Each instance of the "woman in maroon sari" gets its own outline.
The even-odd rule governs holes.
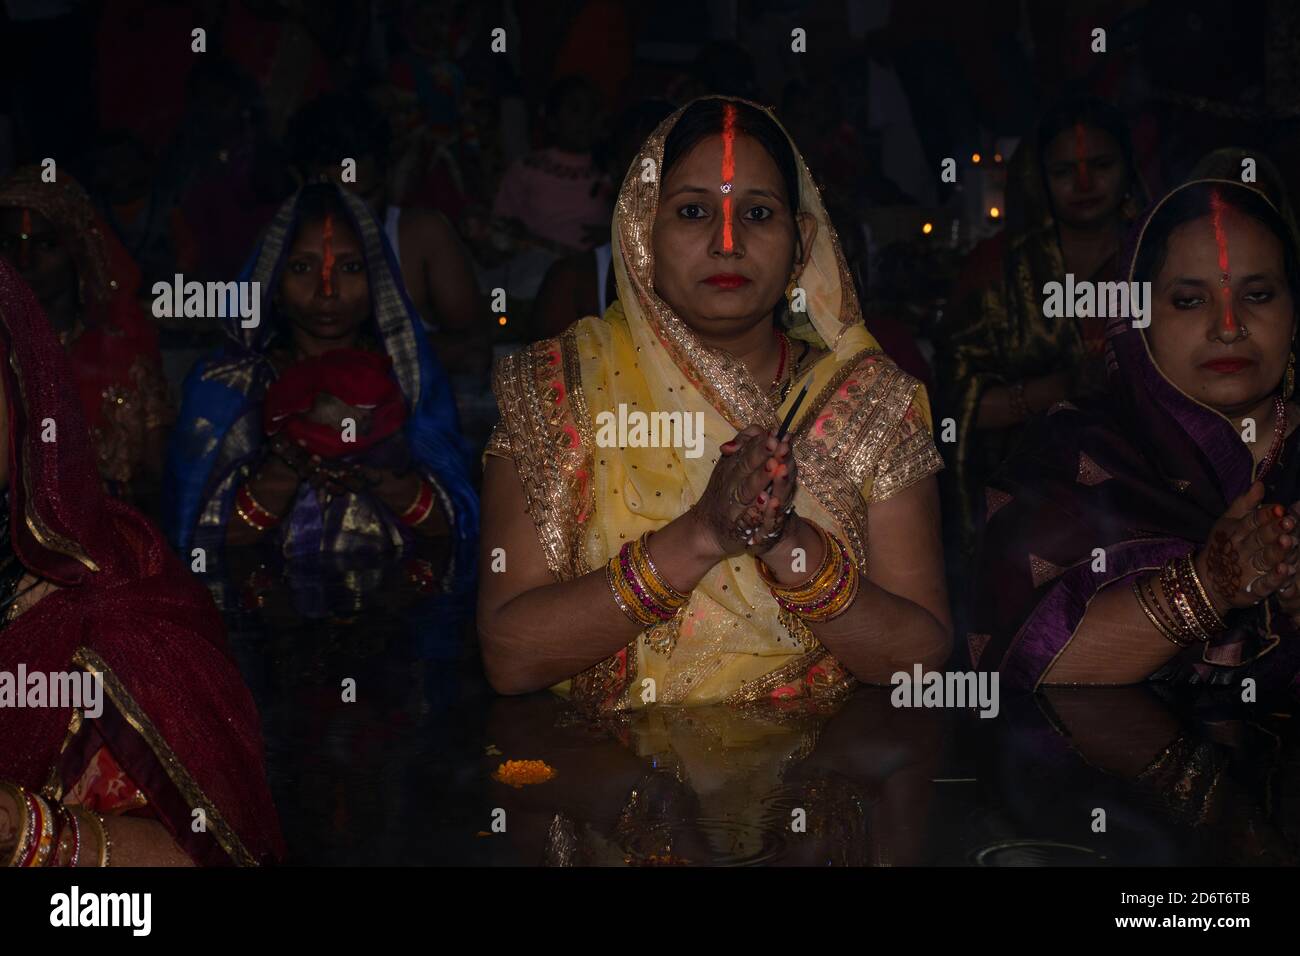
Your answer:
[[[0,261],[0,432],[7,436],[0,462],[0,726],[0,865],[252,865],[283,855],[278,823],[265,778],[258,716],[225,643],[223,625],[206,590],[190,576],[143,515],[104,494],[68,360],[31,291]],[[59,706],[67,701],[35,698],[31,675],[84,675],[102,680],[97,706]],[[15,687],[27,704],[13,707]]]
[[[43,169],[29,165],[0,182],[0,256],[8,259],[39,299],[43,312],[70,356],[83,413],[90,432],[98,471],[111,493],[141,507],[156,498],[161,477],[165,432],[175,417],[163,372],[156,328],[147,320],[136,297],[141,283],[140,269],[95,210],[87,193],[64,171],[55,182],[45,182]]]
[[[1008,685],[1031,690],[1043,684],[1125,684],[1149,678],[1224,685],[1255,677],[1260,689],[1300,690],[1300,589],[1296,581],[1300,478],[1300,409],[1294,403],[1297,307],[1300,297],[1295,241],[1284,219],[1262,193],[1231,180],[1200,180],[1179,187],[1154,207],[1132,239],[1127,278],[1151,283],[1149,327],[1135,327],[1130,318],[1111,319],[1107,331],[1108,394],[1096,401],[1059,402],[986,488],[987,520],[969,649],[976,666],[999,671]]]

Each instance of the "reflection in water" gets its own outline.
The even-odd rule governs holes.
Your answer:
[[[261,709],[272,786],[294,864],[612,865],[964,865],[1295,864],[1300,843],[1300,751],[1288,704],[1243,704],[1220,689],[1193,698],[1162,696],[1153,688],[1054,689],[1039,697],[1003,700],[999,718],[984,721],[972,711],[894,709],[888,688],[862,688],[838,704],[791,702],[744,709],[653,707],[625,714],[589,718],[549,692],[511,699],[494,696],[482,680],[467,588],[442,590],[443,565],[415,575],[405,561],[360,572],[272,567],[252,555],[237,555],[208,577],[226,614],[237,659]],[[516,788],[491,777],[506,760],[544,761],[555,777]],[[355,681],[355,702],[344,699],[344,681]]]
[[[746,708],[650,708],[611,718],[587,719],[559,700],[542,695],[495,701],[489,716],[488,735],[503,753],[542,759],[559,771],[552,783],[519,791],[499,786],[489,794],[506,812],[513,861],[557,865],[881,865],[922,862],[919,856],[944,716],[931,712],[900,712],[889,707],[887,691],[869,688],[838,704]]]

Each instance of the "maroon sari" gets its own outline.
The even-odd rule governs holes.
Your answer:
[[[134,509],[104,494],[68,360],[31,292],[8,265],[0,264],[0,374],[9,413],[8,455],[11,544],[23,567],[60,587],[0,629],[0,670],[54,673],[83,670],[103,676],[103,714],[97,719],[83,719],[80,710],[48,708],[0,708],[0,776],[58,799],[83,792],[90,764],[121,770],[117,784],[139,793],[133,813],[159,819],[179,846],[199,865],[256,864],[283,856],[278,820],[266,782],[258,715],[226,645],[223,624],[206,590],[188,573],[151,524]],[[196,808],[203,810],[206,832],[193,832]],[[41,440],[53,422],[55,441]]]

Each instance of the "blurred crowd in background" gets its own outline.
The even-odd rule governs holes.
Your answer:
[[[562,329],[613,298],[608,225],[618,185],[644,137],[676,107],[705,92],[737,95],[771,106],[799,144],[832,212],[872,332],[900,364],[933,387],[947,329],[964,321],[954,295],[975,251],[1017,215],[1007,173],[1014,152],[1054,104],[1087,95],[1113,105],[1124,119],[1137,194],[1156,195],[1185,178],[1198,159],[1220,146],[1242,147],[1272,158],[1283,195],[1300,159],[1300,13],[1284,0],[1256,3],[1247,18],[1223,3],[1152,0],[1057,4],[994,0],[949,3],[932,0],[389,0],[324,4],[267,0],[212,0],[188,4],[151,0],[5,0],[0,5],[0,180],[49,157],[84,186],[103,222],[139,269],[138,295],[150,318],[154,281],[235,279],[279,204],[305,181],[340,178],[345,158],[356,161],[355,191],[368,203],[399,257],[404,281],[452,382],[466,435],[481,446],[496,416],[488,375],[492,355]],[[167,386],[176,397],[189,366],[222,336],[216,319],[149,318],[156,324]],[[937,388],[934,420],[954,414]],[[940,176],[945,159],[955,160],[955,182]]]

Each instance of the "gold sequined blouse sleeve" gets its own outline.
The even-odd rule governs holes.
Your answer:
[[[514,456],[510,446],[509,435],[504,423],[499,421],[494,426],[483,453],[483,463],[485,467],[487,456],[491,455],[513,461]]]
[[[917,384],[910,404],[895,429],[872,482],[870,501],[880,501],[892,497],[919,481],[943,469],[943,461],[933,441],[928,398],[924,386]]]

